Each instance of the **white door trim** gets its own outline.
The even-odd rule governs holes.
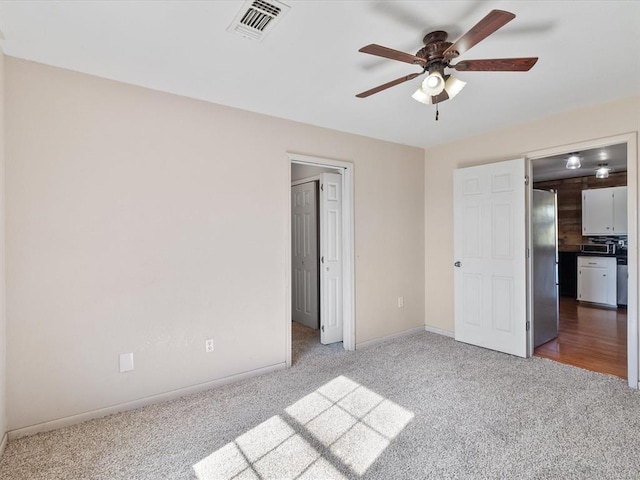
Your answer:
[[[528,166],[527,171],[531,172],[531,161],[540,158],[623,143],[627,144],[628,228],[628,262],[629,266],[628,289],[629,293],[627,311],[627,331],[628,383],[630,387],[637,389],[638,385],[640,368],[639,361],[639,349],[640,341],[639,337],[638,320],[639,316],[638,287],[639,254],[638,249],[638,195],[639,175],[637,133],[633,132],[608,137],[534,151],[524,154]],[[529,192],[531,191],[533,182],[529,182]]]
[[[286,215],[285,274],[285,353],[287,366],[291,366],[292,357],[291,342],[291,220],[291,163],[321,167],[325,167],[342,169],[343,195],[342,213],[343,237],[343,319],[344,323],[343,340],[343,345],[346,350],[356,350],[355,325],[355,288],[354,221],[354,166],[352,162],[316,157],[295,153],[287,152],[286,167]]]

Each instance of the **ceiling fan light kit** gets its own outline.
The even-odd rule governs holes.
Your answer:
[[[453,65],[450,62],[515,18],[513,13],[500,10],[493,10],[453,44],[447,41],[448,34],[443,31],[435,31],[427,34],[423,39],[424,46],[414,55],[375,44],[371,44],[361,48],[361,52],[415,65],[422,67],[422,72],[410,74],[358,94],[357,98],[364,98],[396,85],[403,83],[428,72],[428,75],[411,97],[424,104],[436,104],[456,96],[467,83],[445,73],[445,67],[461,71],[529,71],[539,59],[537,57],[473,60],[466,60]]]
[[[421,87],[420,87],[412,94],[412,98],[421,103],[426,104],[431,104],[433,103],[431,99],[432,97],[427,94],[423,91]]]
[[[436,96],[444,90],[445,86],[445,81],[443,75],[440,71],[436,70],[429,74],[422,83],[421,87],[424,93],[432,96]]]
[[[448,94],[449,98],[453,98],[465,87],[467,83],[454,77],[450,75],[445,84],[445,90]]]
[[[412,94],[412,98],[421,103],[426,104],[436,104],[444,100],[454,98],[464,87],[467,83],[449,75],[445,75],[441,84],[441,89],[436,91],[434,89],[425,88],[425,84],[429,78],[428,76],[420,87]]]

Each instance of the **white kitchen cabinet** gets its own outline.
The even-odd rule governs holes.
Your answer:
[[[610,306],[617,307],[617,263],[615,257],[578,256],[577,269],[578,267],[578,300]]]
[[[627,235],[627,186],[582,190],[582,234],[586,236],[593,235]]]

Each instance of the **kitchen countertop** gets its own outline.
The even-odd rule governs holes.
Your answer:
[[[600,253],[584,252],[577,252],[575,253],[579,256],[585,256],[604,257],[623,258],[627,258],[627,252],[626,250],[613,254],[604,254]]]

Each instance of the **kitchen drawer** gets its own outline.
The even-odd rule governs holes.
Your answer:
[[[616,266],[616,257],[584,256],[578,256],[578,267],[585,266],[597,267],[606,268],[611,268]]]

